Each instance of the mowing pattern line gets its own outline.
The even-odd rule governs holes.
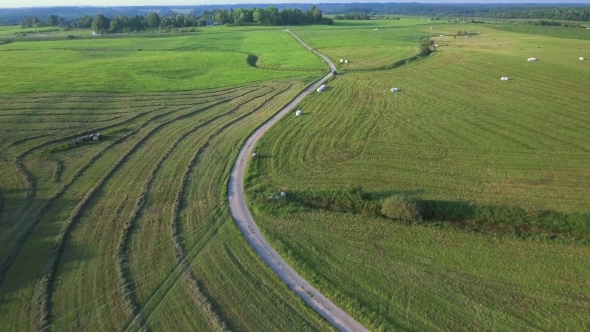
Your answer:
[[[86,206],[106,181],[113,174],[117,171],[127,158],[137,150],[140,145],[144,142],[157,130],[167,124],[181,119],[198,112],[215,107],[228,101],[230,99],[220,101],[201,109],[181,115],[165,121],[159,124],[152,129],[141,138],[119,158],[97,182],[97,183],[84,197],[71,213],[69,218],[65,221],[61,231],[57,238],[52,255],[38,289],[39,294],[37,295],[38,307],[38,312],[36,320],[36,326],[38,330],[46,330],[50,329],[50,302],[52,290],[53,278],[57,266],[67,237]]]

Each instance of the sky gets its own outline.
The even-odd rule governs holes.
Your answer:
[[[370,0],[366,1],[362,0],[257,0],[173,0],[72,0],[0,0],[0,8],[29,7],[72,6],[123,6],[162,5],[166,6],[183,5],[225,4],[271,3],[330,3],[369,2],[397,2],[399,1]],[[564,1],[554,0],[402,0],[401,2],[447,3],[589,3],[590,0],[568,0]]]

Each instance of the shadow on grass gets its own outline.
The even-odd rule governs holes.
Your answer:
[[[247,62],[248,66],[252,67],[257,68],[258,57],[254,55],[250,54],[248,54],[247,57]]]

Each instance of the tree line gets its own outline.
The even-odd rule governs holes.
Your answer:
[[[32,17],[25,17],[21,23],[21,28],[31,28],[36,27],[34,28],[45,27],[54,27],[61,26],[65,25],[65,19],[60,17],[57,15],[49,15],[47,21],[42,21],[37,18],[39,17],[30,18]]]
[[[238,9],[234,10],[219,9],[212,11],[204,11],[200,17],[205,18],[223,25],[258,25],[273,26],[290,25],[313,24],[333,24],[333,20],[328,18],[324,18],[321,10],[313,5],[309,10],[305,11],[290,8],[281,10],[274,6],[270,6],[265,8]]]
[[[370,15],[408,15],[433,17],[437,16],[452,17],[487,18],[546,20],[561,20],[590,21],[590,6],[582,4],[433,4],[413,3],[323,3],[321,7],[324,15],[342,15],[351,13],[360,12]],[[88,14],[94,17],[98,14],[102,14],[108,17],[117,17],[121,15],[132,17],[153,11],[157,12],[162,19],[178,14],[173,11],[181,11],[186,16],[200,18],[204,12],[213,13],[218,10],[232,11],[235,5],[219,5],[167,6],[129,6],[107,7],[48,7],[14,8],[0,8],[0,21],[9,24],[20,24],[23,20],[23,16],[31,19],[30,23],[34,24],[34,18],[44,19],[39,25],[47,24],[46,18],[53,13],[64,18],[66,22],[73,22],[78,18]],[[274,5],[279,11],[297,9],[303,12],[309,11],[311,6],[307,4],[288,3]],[[239,17],[232,16],[234,21],[239,21]],[[262,4],[256,7],[264,7]]]
[[[56,15],[50,15],[46,22],[41,22],[37,17],[33,19],[26,17],[21,24],[22,28],[53,26],[63,26],[86,29],[90,28],[94,31],[104,33],[132,32],[163,28],[183,28],[203,26],[210,24],[233,25],[260,25],[271,26],[313,24],[333,24],[332,19],[324,18],[320,9],[314,6],[309,10],[304,12],[298,9],[287,9],[280,11],[274,5],[266,8],[237,9],[233,10],[219,9],[211,11],[204,11],[201,15],[176,13],[172,13],[166,17],[162,17],[156,12],[151,12],[145,17],[141,15],[127,16],[122,14],[111,18],[99,13],[94,17],[87,15],[80,17],[72,22],[68,22]]]
[[[367,13],[361,12],[351,12],[353,13],[339,14],[335,15],[334,18],[336,20],[369,20],[372,18]]]

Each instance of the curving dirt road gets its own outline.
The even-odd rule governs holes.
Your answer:
[[[238,156],[231,173],[229,184],[229,205],[233,218],[246,239],[263,260],[278,276],[284,282],[309,305],[340,331],[367,331],[366,328],[333,303],[312,286],[285,262],[271,246],[261,233],[250,214],[245,201],[243,183],[246,165],[255,145],[262,136],[274,123],[294,109],[297,104],[310,93],[314,91],[329,78],[333,76],[332,71],[336,69],[333,63],[325,56],[313,50],[298,37],[290,31],[286,30],[290,34],[305,47],[315,53],[326,61],[331,69],[328,74],[318,81],[312,84],[281,110],[261,126],[247,139]]]

